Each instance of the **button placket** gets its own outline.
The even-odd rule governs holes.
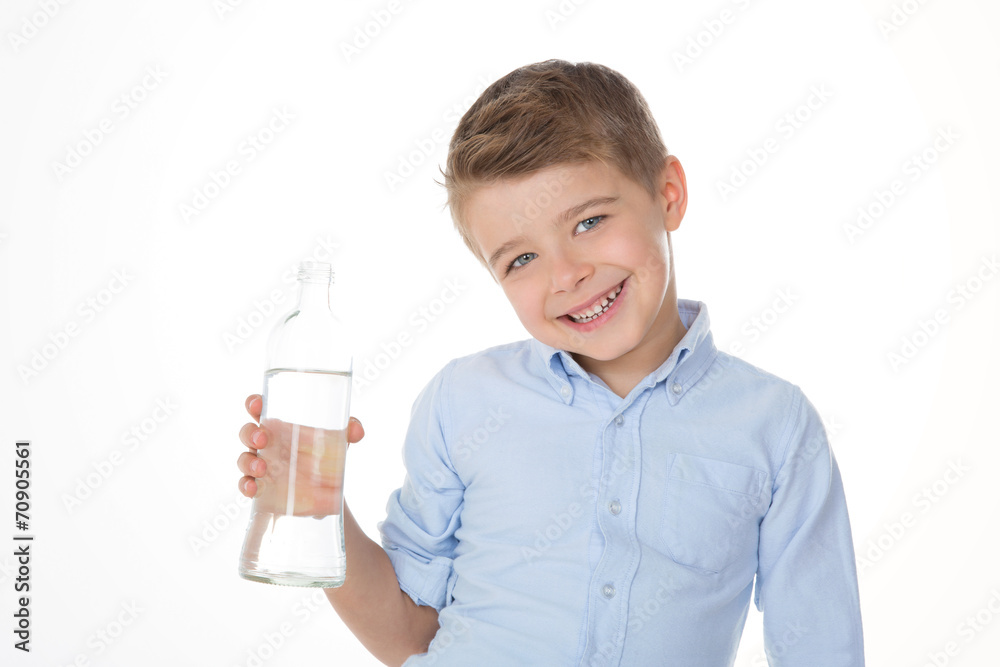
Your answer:
[[[632,565],[634,558],[631,552],[632,539],[629,537],[633,529],[627,520],[621,498],[629,496],[638,464],[635,457],[632,429],[624,427],[627,418],[622,414],[615,414],[604,434],[605,477],[601,489],[601,507],[599,523],[606,537],[602,561],[594,575],[592,594],[595,602],[599,601],[600,610],[591,620],[590,636],[595,646],[607,646],[617,641],[621,626],[620,620],[627,602],[630,577],[634,574]],[[622,405],[617,405],[612,410],[623,410]],[[618,595],[620,587],[623,595]]]

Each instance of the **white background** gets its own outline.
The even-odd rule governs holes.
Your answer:
[[[986,0],[822,3],[786,0],[698,3],[401,1],[393,15],[386,1],[345,3],[172,1],[8,2],[0,11],[0,521],[0,663],[20,665],[377,665],[314,591],[247,583],[235,571],[249,508],[236,489],[244,397],[261,389],[266,333],[292,304],[288,272],[299,258],[329,254],[336,268],[336,303],[359,336],[355,373],[372,363],[371,386],[354,394],[352,410],[368,431],[348,456],[347,495],[356,518],[373,538],[389,493],[402,482],[400,447],[412,400],[449,358],[527,336],[500,291],[469,254],[451,226],[439,173],[456,120],[485,85],[518,66],[553,57],[606,63],[632,80],[648,99],[668,146],[687,169],[691,205],[673,240],[679,297],[707,302],[717,346],[801,386],[823,416],[844,478],[858,556],[868,665],[909,665],[994,665],[1000,645],[1000,588],[997,483],[998,282],[988,262],[997,256],[999,8]],[[14,650],[13,445],[17,438],[32,442],[31,655]],[[752,608],[736,665],[763,665],[760,617]],[[902,191],[860,235],[848,236],[860,207],[876,210],[895,179]],[[941,130],[955,136],[924,170],[910,170]],[[740,165],[771,137],[778,147],[761,167]],[[752,174],[727,198],[718,189],[742,168]],[[442,311],[436,306],[450,280],[461,294]],[[389,343],[405,332],[412,341],[391,358]],[[793,304],[775,317],[771,307],[784,291]],[[293,118],[270,135],[275,110]],[[782,129],[788,113],[800,115],[794,134]],[[219,175],[231,160],[240,170],[227,180]],[[926,324],[940,309],[946,321],[935,329]],[[917,348],[903,357],[904,337]]]

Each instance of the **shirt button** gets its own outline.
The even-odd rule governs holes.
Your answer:
[[[615,588],[610,584],[606,584],[602,590],[602,594],[608,599],[613,598],[616,592]]]
[[[618,500],[614,500],[609,503],[609,510],[611,514],[616,515],[620,513],[621,509],[621,505]]]
[[[564,384],[560,390],[561,395],[564,397],[569,397],[571,390],[569,386]]]
[[[621,426],[622,425],[624,421],[624,417],[620,414],[615,417],[614,422],[617,426]]]
[[[675,394],[680,394],[682,391],[682,385],[676,382],[674,382],[671,386],[671,391]]]

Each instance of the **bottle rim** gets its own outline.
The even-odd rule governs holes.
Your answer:
[[[297,278],[301,281],[323,283],[332,283],[334,275],[331,264],[312,260],[304,260],[299,262],[297,269]]]

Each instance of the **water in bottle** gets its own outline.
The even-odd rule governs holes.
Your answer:
[[[278,323],[268,342],[268,367],[265,373],[261,425],[268,434],[268,444],[256,454],[266,462],[266,475],[257,479],[257,489],[241,555],[240,574],[247,579],[269,583],[301,586],[330,587],[342,585],[346,572],[343,526],[343,486],[351,387],[351,360],[348,336],[330,309],[328,292],[332,277],[329,266],[303,262],[299,269],[300,298],[295,309]]]

